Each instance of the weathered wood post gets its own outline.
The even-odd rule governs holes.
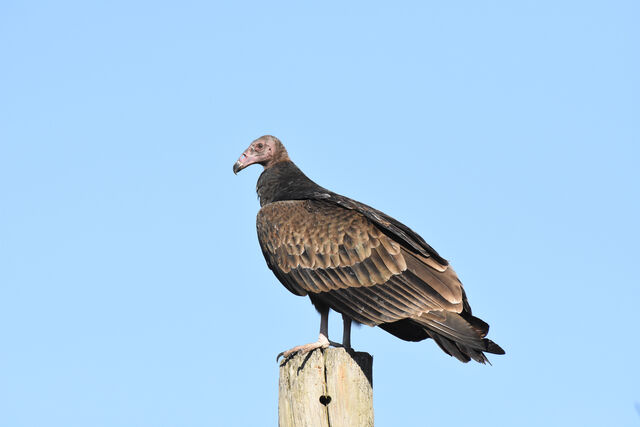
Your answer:
[[[304,355],[297,355],[281,363],[279,381],[279,427],[370,427],[374,426],[372,380],[372,356],[364,352],[348,352],[342,348],[328,348],[323,351],[317,350]]]

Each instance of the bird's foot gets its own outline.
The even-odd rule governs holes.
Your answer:
[[[318,341],[311,343],[297,346],[285,351],[278,354],[276,360],[278,361],[281,356],[285,358],[285,359],[297,353],[301,354],[305,354],[309,352],[319,348],[323,349],[327,348],[331,345],[335,345],[338,343],[331,342],[322,332],[319,336]]]

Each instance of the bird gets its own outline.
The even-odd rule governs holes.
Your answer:
[[[447,354],[465,363],[473,360],[483,364],[489,362],[485,353],[506,354],[501,347],[486,337],[490,325],[473,315],[461,281],[449,263],[419,235],[407,226],[388,215],[367,205],[325,189],[306,176],[291,160],[282,142],[273,135],[264,135],[253,141],[232,167],[235,174],[253,164],[264,166],[256,186],[260,207],[256,220],[258,240],[267,265],[286,289],[297,296],[307,296],[320,314],[320,333],[317,341],[294,347],[278,354],[286,358],[335,345],[351,350],[351,326],[353,322],[379,328],[402,340],[416,342],[431,338]],[[343,334],[342,344],[328,340],[328,321],[330,309],[342,314]]]

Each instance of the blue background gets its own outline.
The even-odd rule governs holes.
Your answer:
[[[268,132],[282,138],[293,160],[319,184],[379,208],[415,229],[453,264],[465,284],[474,312],[493,326],[489,336],[507,350],[507,356],[489,356],[494,365],[462,364],[441,352],[432,341],[408,344],[369,326],[354,329],[353,346],[374,355],[375,414],[377,426],[605,426],[640,426],[640,396],[638,304],[640,112],[639,2],[630,1],[551,1],[353,2],[168,2],[82,1],[30,2],[3,0],[0,9],[0,426],[252,426],[277,424],[277,352],[316,339],[319,317],[307,300],[290,295],[265,266],[253,226],[258,205],[253,187],[261,168],[253,166],[234,177],[230,167],[253,139]],[[334,314],[330,321],[331,338],[341,339],[341,319]]]

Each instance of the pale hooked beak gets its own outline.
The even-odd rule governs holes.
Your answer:
[[[248,165],[244,163],[248,157],[244,152],[233,166],[233,170],[234,174],[236,174],[243,169],[248,166]]]
[[[260,162],[262,160],[257,156],[256,156],[250,146],[240,157],[234,165],[233,170],[234,174],[236,174],[240,171],[249,166],[256,163]]]

